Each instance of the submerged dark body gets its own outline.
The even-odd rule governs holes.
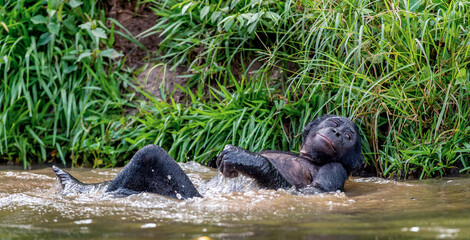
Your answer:
[[[365,161],[361,153],[361,144],[357,126],[347,118],[330,115],[325,115],[309,123],[305,126],[303,134],[304,140],[300,154],[276,151],[264,151],[255,153],[230,145],[226,146],[217,159],[217,167],[224,176],[229,178],[238,176],[239,172],[256,180],[260,186],[270,189],[287,188],[294,186],[300,191],[307,193],[327,192],[339,190],[343,190],[345,181],[351,172],[360,168]],[[142,192],[151,192],[170,197],[183,199],[201,196],[187,176],[177,163],[170,157],[166,151],[155,145],[148,145],[137,152],[123,170],[107,186],[106,191],[124,196]],[[93,186],[102,186],[98,184],[83,184],[61,169],[53,167],[65,192],[71,189],[80,192],[86,192]]]

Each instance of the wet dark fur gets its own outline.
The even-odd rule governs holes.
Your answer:
[[[150,192],[178,199],[184,199],[194,197],[202,197],[187,176],[178,164],[168,154],[165,150],[155,145],[147,145],[141,149],[133,156],[131,160],[124,168],[107,186],[105,191],[119,197],[144,192]],[[80,182],[68,173],[53,165],[53,169],[56,174],[65,194],[72,192],[82,193],[90,190],[90,188],[97,184],[85,184]],[[73,191],[67,190],[72,189]]]
[[[302,192],[312,193],[342,190],[350,172],[359,169],[364,161],[361,152],[361,144],[357,126],[348,119],[332,115],[325,115],[305,126],[303,134],[304,140],[300,154],[277,151],[264,151],[255,153],[230,145],[226,146],[217,159],[217,168],[227,177],[235,177],[240,173],[255,179],[263,187],[273,189],[295,187]],[[170,157],[166,151],[156,145],[148,145],[138,151],[122,171],[110,183],[86,184],[80,182],[68,173],[57,167],[52,167],[65,193],[73,192],[80,193],[90,191],[98,187],[104,187],[106,192],[112,193],[118,196],[123,196],[143,192],[151,192],[174,198],[184,199],[201,196],[179,165]],[[354,142],[342,140],[346,134],[354,135]],[[334,127],[336,121],[339,126]],[[318,134],[325,136],[320,138]]]
[[[303,135],[304,139],[300,155],[291,152],[271,151],[263,151],[256,154],[231,145],[227,145],[217,159],[218,170],[228,177],[235,177],[240,173],[255,178],[263,187],[274,189],[295,186],[298,190],[306,192],[326,192],[338,190],[343,190],[345,181],[351,172],[359,169],[365,163],[361,150],[361,142],[357,126],[347,118],[330,115],[325,115],[305,125]]]

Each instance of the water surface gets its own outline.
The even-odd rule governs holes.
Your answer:
[[[42,239],[46,238],[63,239],[105,239],[195,239],[205,237],[212,239],[415,239],[470,239],[470,179],[464,177],[402,182],[372,178],[350,178],[345,185],[346,192],[303,196],[293,195],[287,191],[257,190],[242,188],[236,192],[204,190],[208,182],[218,172],[194,163],[186,163],[183,167],[197,187],[206,194],[205,198],[198,198],[182,201],[147,193],[139,194],[124,198],[115,198],[98,193],[66,196],[61,195],[53,173],[50,168],[29,171],[0,169],[0,239]],[[84,182],[93,183],[112,179],[121,169],[66,169],[73,175]]]

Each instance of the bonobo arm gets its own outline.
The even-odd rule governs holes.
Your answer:
[[[290,188],[291,184],[285,180],[280,173],[271,163],[268,159],[260,155],[229,144],[225,146],[223,150],[217,159],[217,168],[224,176],[229,178],[238,176],[239,172],[254,179],[263,187],[271,189],[286,188]]]
[[[315,174],[313,179],[312,184],[308,185],[303,188],[299,189],[300,192],[308,194],[313,194],[325,192],[331,192],[339,190],[344,191],[344,184],[348,177],[347,172],[341,164],[336,162],[325,164],[325,165],[321,166]]]

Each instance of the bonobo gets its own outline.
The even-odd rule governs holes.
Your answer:
[[[350,120],[346,118],[332,115],[325,115],[307,124],[304,128],[302,148],[299,155],[291,152],[269,151],[263,151],[256,154],[231,145],[227,145],[217,159],[217,166],[220,172],[226,177],[235,177],[240,173],[256,179],[261,186],[272,189],[295,187],[300,191],[306,193],[327,192],[339,190],[343,190],[345,181],[351,172],[359,169],[365,163],[361,150],[361,141],[357,126]]]
[[[361,150],[361,141],[357,126],[349,119],[333,115],[325,115],[305,125],[303,133],[303,141],[300,154],[290,152],[272,151],[264,151],[255,153],[227,144],[217,159],[217,168],[226,178],[232,178],[242,174],[252,178],[262,187],[270,189],[287,189],[293,186],[302,193],[313,193],[343,190],[344,184],[350,173],[360,168],[363,164],[364,160]],[[86,184],[82,183],[60,168],[52,166],[65,193],[70,192],[87,192],[97,188],[103,188],[108,192],[122,196],[143,192],[151,192],[174,198],[185,199],[195,197],[201,197],[201,195],[178,164],[170,157],[166,151],[156,145],[148,145],[138,151],[120,173],[110,183]]]

